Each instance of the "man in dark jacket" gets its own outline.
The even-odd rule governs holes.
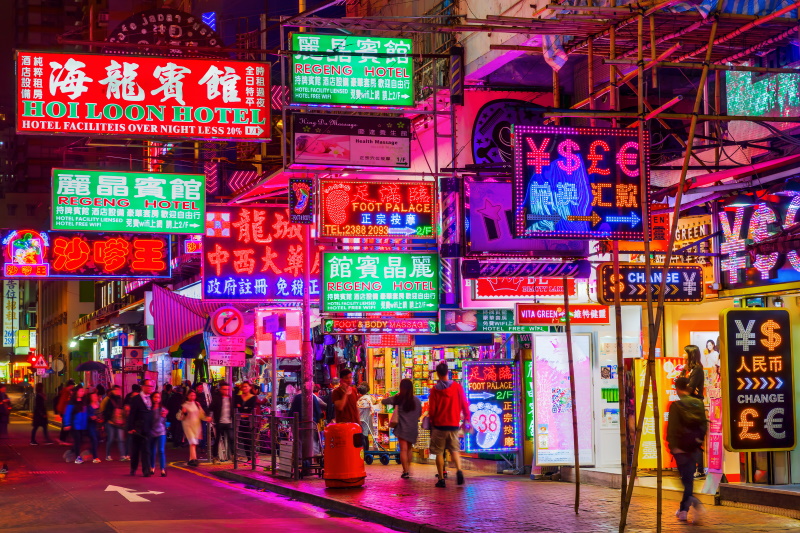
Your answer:
[[[181,406],[184,402],[184,390],[182,386],[178,386],[173,391],[169,399],[165,404],[168,410],[168,414],[167,419],[170,424],[170,431],[172,436],[173,448],[177,448],[181,446],[183,441],[183,432],[181,422],[177,420],[177,414],[180,410]]]
[[[689,508],[693,506],[695,510],[694,523],[698,522],[703,510],[701,503],[693,495],[694,472],[698,453],[702,453],[701,447],[707,431],[708,424],[703,402],[690,394],[689,378],[680,377],[675,380],[675,388],[680,400],[672,402],[669,409],[667,433],[667,442],[671,452],[674,456],[684,489],[683,497],[676,515],[679,521],[687,521]]]
[[[222,383],[219,387],[218,391],[214,393],[210,407],[213,421],[217,430],[217,437],[214,443],[213,448],[214,462],[219,458],[219,446],[220,440],[224,435],[227,439],[229,451],[234,443],[233,434],[233,411],[234,413],[233,400],[231,397],[231,389],[229,383]]]
[[[127,430],[131,437],[131,447],[130,451],[131,465],[131,476],[135,475],[140,457],[142,462],[142,470],[144,477],[149,477],[153,474],[150,469],[150,432],[152,428],[153,416],[151,395],[155,388],[153,380],[147,380],[143,381],[141,393],[131,398],[129,405],[130,409],[127,422]]]

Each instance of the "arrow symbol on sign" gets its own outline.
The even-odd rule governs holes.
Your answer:
[[[559,221],[563,219],[558,215],[533,215],[529,217],[531,218],[529,219],[538,221],[542,220],[553,221]]]
[[[762,383],[762,387],[760,388],[767,388],[768,382],[767,384],[767,380],[763,377],[760,378],[760,379]]]
[[[140,496],[142,494],[163,494],[163,492],[155,491],[136,491],[135,489],[131,489],[110,485],[104,490],[107,492],[111,491],[120,493],[124,497],[130,502],[149,502],[151,501]]]
[[[606,217],[606,222],[610,223],[629,224],[634,227],[640,223],[641,219],[635,212],[632,212],[630,216],[610,216]]]
[[[759,380],[756,376],[756,378],[753,378],[753,389],[756,390],[759,388]]]
[[[602,219],[596,212],[592,212],[591,216],[587,216],[571,215],[567,216],[567,220],[572,221],[586,221],[591,222],[592,226],[596,226]]]
[[[677,294],[679,290],[678,286],[676,285],[671,285],[672,289],[672,294]]]
[[[770,384],[768,388],[770,389],[774,388],[775,384],[775,380],[771,377],[768,377],[767,380],[768,380]]]
[[[782,379],[778,377],[775,377],[775,379],[778,383],[779,384],[775,387],[777,388],[781,388],[783,384],[784,383]]]
[[[752,386],[752,382],[750,378],[745,378],[745,379],[747,383],[747,387],[746,385],[745,389],[750,389]]]
[[[403,228],[391,228],[388,230],[388,234],[393,235],[399,234],[404,235],[411,235],[416,233],[416,230],[412,228],[405,227]]]
[[[493,398],[496,396],[495,395],[487,393],[488,392],[479,392],[481,393],[477,393],[471,394],[469,395],[469,399],[484,399]]]
[[[737,388],[737,390],[741,390],[744,386],[745,384],[741,377],[736,379],[739,381],[739,385]]]
[[[644,294],[645,290],[645,286],[640,284],[641,285],[637,285],[638,290],[637,293],[638,294]]]
[[[632,295],[636,293],[637,291],[637,287],[636,285],[632,285],[631,284],[629,293]]]

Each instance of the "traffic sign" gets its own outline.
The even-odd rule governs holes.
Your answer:
[[[621,303],[638,303],[647,301],[646,269],[644,264],[620,264],[619,269],[620,279],[615,279],[613,263],[603,263],[598,268],[597,274],[598,282],[598,298],[601,303],[611,305],[615,303],[615,293],[619,291]],[[667,269],[664,301],[672,303],[695,303],[704,301],[704,288],[703,267],[699,265],[686,265],[674,264]],[[651,269],[650,292],[654,300],[658,298],[660,293],[663,274],[663,267],[654,265]]]
[[[40,353],[33,367],[39,369],[47,369],[49,366],[44,358]]]
[[[209,338],[209,351],[233,352],[238,351],[244,352],[246,344],[246,337],[240,336],[235,337],[231,336],[225,337],[214,336]]]
[[[213,330],[217,335],[226,336],[235,336],[241,331],[244,324],[244,318],[242,312],[234,307],[223,307],[213,312],[211,319],[211,326]]]
[[[144,348],[133,346],[125,346],[123,349],[123,370],[137,372],[142,370],[144,362]]]

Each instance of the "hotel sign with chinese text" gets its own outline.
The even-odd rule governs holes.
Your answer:
[[[430,238],[435,236],[436,217],[436,187],[434,182],[417,182],[358,180],[326,180],[320,180],[321,202],[321,237],[357,237],[374,238],[378,237],[401,238]]]
[[[53,169],[53,202],[51,208],[52,230],[65,230],[116,232],[139,232],[178,234],[197,234],[202,232],[205,209],[205,176],[192,174],[177,174]]]
[[[268,63],[176,57],[111,56],[103,54],[17,51],[16,71],[17,79],[17,107],[16,126],[19,133],[60,133],[70,135],[111,135],[128,138],[132,137],[261,141],[269,141],[270,81]]]
[[[286,207],[251,205],[246,207],[209,206],[206,215],[203,245],[203,299],[221,301],[298,301],[302,299],[304,287],[303,272],[303,257],[307,245],[304,241],[303,225],[290,223],[289,211]],[[312,265],[310,285],[310,294],[313,298],[319,295],[319,246],[312,251]]]
[[[516,231],[518,236],[525,237],[612,240],[643,240],[642,218],[648,215],[646,206],[641,203],[640,150],[637,131],[606,128],[581,128],[542,126],[514,126],[514,203],[516,210]],[[650,150],[645,146],[645,161]],[[649,184],[649,175],[644,182]]]
[[[436,334],[438,325],[436,319],[406,318],[335,318],[335,319],[322,319],[323,332],[329,334]]]
[[[519,424],[521,418],[520,405],[520,385],[518,367],[514,361],[499,360],[498,361],[465,362],[463,366],[464,384],[470,411],[470,423],[475,432],[467,432],[464,437],[466,452],[500,453],[513,452],[518,450],[522,437]]]
[[[434,312],[438,309],[439,287],[439,257],[437,253],[411,252],[394,253],[326,252],[322,254],[323,272],[323,289],[322,312],[422,311]]]
[[[795,449],[796,444],[790,311],[778,309],[727,309],[720,314],[722,391],[723,405],[723,443],[726,449],[733,452],[782,451]]]
[[[293,33],[291,37],[292,60],[291,77],[291,102],[338,105],[381,106],[414,106],[412,39],[386,38],[356,35],[316,35],[304,33]]]

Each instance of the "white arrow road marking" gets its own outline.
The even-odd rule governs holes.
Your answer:
[[[113,485],[109,485],[105,490],[106,492],[110,491],[117,492],[127,499],[130,502],[149,502],[151,501],[139,495],[143,494],[163,494],[163,492],[155,491],[137,491],[134,489],[130,489]]]

